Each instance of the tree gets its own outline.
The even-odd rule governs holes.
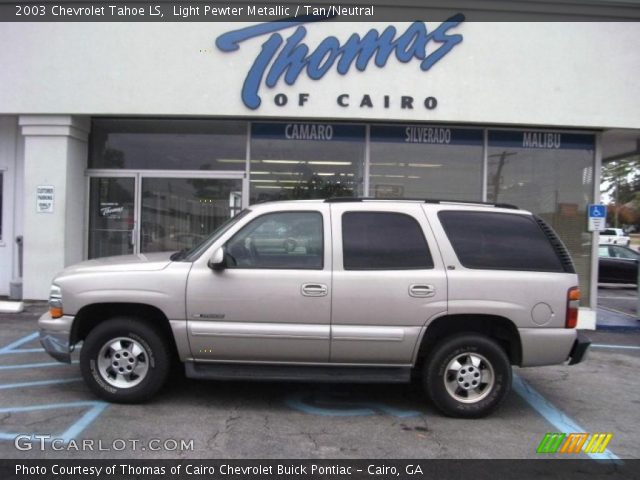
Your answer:
[[[640,156],[637,155],[626,159],[613,161],[603,164],[602,174],[601,193],[605,194],[613,200],[609,204],[609,209],[608,222],[618,228],[620,222],[629,223],[638,223],[640,219],[638,215],[640,211],[640,188]],[[622,211],[625,219],[620,219]]]

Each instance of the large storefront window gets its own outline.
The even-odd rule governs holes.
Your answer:
[[[96,169],[121,169],[188,170],[212,170],[225,171],[246,169],[246,122],[230,121],[176,119],[170,120],[112,119],[97,119],[93,121],[91,149],[89,168]]]
[[[370,196],[379,197],[431,198],[438,199],[480,201],[482,196],[483,130],[474,129],[446,128],[412,125],[400,126],[371,126],[370,163]]]
[[[365,127],[360,125],[317,123],[312,124],[300,123],[257,123],[252,125],[251,149],[250,196],[250,203],[273,200],[320,198],[340,196],[362,196],[365,142]]]
[[[591,262],[591,235],[587,230],[587,205],[593,201],[593,173],[595,142],[594,135],[535,131],[489,131],[487,201],[513,204],[539,215],[554,228],[570,251],[580,278],[583,304],[589,305]]]
[[[241,194],[242,180],[194,178],[190,179],[172,178],[148,178],[142,177],[141,235],[141,252],[168,251],[175,251],[185,248],[191,248],[200,242],[219,226],[239,211],[239,199]]]

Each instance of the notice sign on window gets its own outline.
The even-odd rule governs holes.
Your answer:
[[[36,201],[37,209],[37,213],[53,213],[54,197],[54,187],[49,185],[42,186],[37,186],[37,197]]]

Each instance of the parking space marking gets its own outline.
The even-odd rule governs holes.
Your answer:
[[[303,392],[299,392],[290,396],[285,399],[285,403],[290,407],[305,413],[326,416],[335,416],[339,417],[356,416],[365,416],[374,415],[378,412],[384,413],[401,418],[408,418],[422,415],[422,412],[411,410],[405,410],[389,406],[380,402],[372,402],[344,399],[339,399],[335,397],[309,394]],[[305,400],[309,400],[327,405],[327,408],[307,403]]]
[[[85,407],[92,407],[86,412],[67,429],[62,433],[58,435],[50,435],[51,439],[58,438],[62,439],[65,444],[73,440],[97,418],[108,405],[106,402],[96,401],[78,401],[76,402],[71,402],[55,404],[48,404],[18,407],[0,408],[0,414],[5,413],[16,413],[37,411],[41,410],[62,409]],[[0,432],[0,440],[9,440],[13,441],[19,435],[28,435],[32,437],[43,434],[37,432],[27,433]]]
[[[0,390],[16,388],[21,388],[25,387],[38,386],[58,384],[62,384],[75,382],[82,381],[82,377],[75,377],[77,378],[61,379],[44,380],[36,381],[24,382],[5,384],[0,384]]]
[[[630,346],[620,345],[600,344],[591,344],[590,347],[593,348],[600,348],[621,349],[627,349],[640,350],[640,346]]]
[[[0,407],[0,413],[18,413],[45,410],[90,407],[87,411],[82,414],[75,422],[59,435],[50,435],[48,440],[61,438],[65,444],[73,440],[93,422],[106,408],[110,404],[102,401],[75,401],[73,402],[43,404],[28,406],[6,407]],[[45,351],[41,348],[19,348],[22,346],[38,338],[38,332],[33,332],[0,348],[0,355],[7,355],[17,353],[33,353]],[[0,390],[62,384],[81,381],[81,377],[64,378],[28,381],[4,384],[0,384]],[[0,365],[0,370],[26,369],[70,365],[60,362],[44,362],[40,363],[33,363],[13,365]],[[0,432],[0,440],[9,440],[14,441],[18,435],[28,435],[32,437],[40,434],[35,432],[27,433]],[[80,363],[76,359],[72,364]]]
[[[33,332],[33,333],[19,339],[9,344],[4,347],[0,348],[0,355],[5,354],[19,353],[23,353],[44,352],[44,348],[21,349],[17,348],[23,345],[38,338],[39,335],[38,332]]]
[[[560,432],[567,433],[586,432],[586,430],[552,404],[546,399],[529,384],[514,372],[513,377],[513,388],[524,400]],[[621,461],[616,455],[607,448],[604,453],[586,453],[590,458],[598,460],[606,460]]]
[[[70,364],[59,362],[47,362],[43,363],[22,364],[12,365],[0,365],[0,370],[24,369],[33,368],[38,368],[56,366],[65,366]],[[76,360],[70,363],[74,364],[80,363]]]
[[[611,307],[607,306],[599,305],[599,308],[621,314],[633,318],[637,318],[637,315],[633,315],[623,311],[615,309]]]

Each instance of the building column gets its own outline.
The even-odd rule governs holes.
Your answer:
[[[86,187],[84,174],[87,167],[87,144],[90,125],[90,118],[65,115],[22,115],[18,120],[24,140],[24,220],[23,229],[24,239],[23,294],[24,299],[48,299],[49,287],[54,275],[68,265],[81,261],[84,257],[84,228]],[[51,198],[47,198],[48,193],[52,194],[53,205],[48,209]],[[38,190],[42,193],[38,203]],[[52,187],[52,191],[45,187]]]

